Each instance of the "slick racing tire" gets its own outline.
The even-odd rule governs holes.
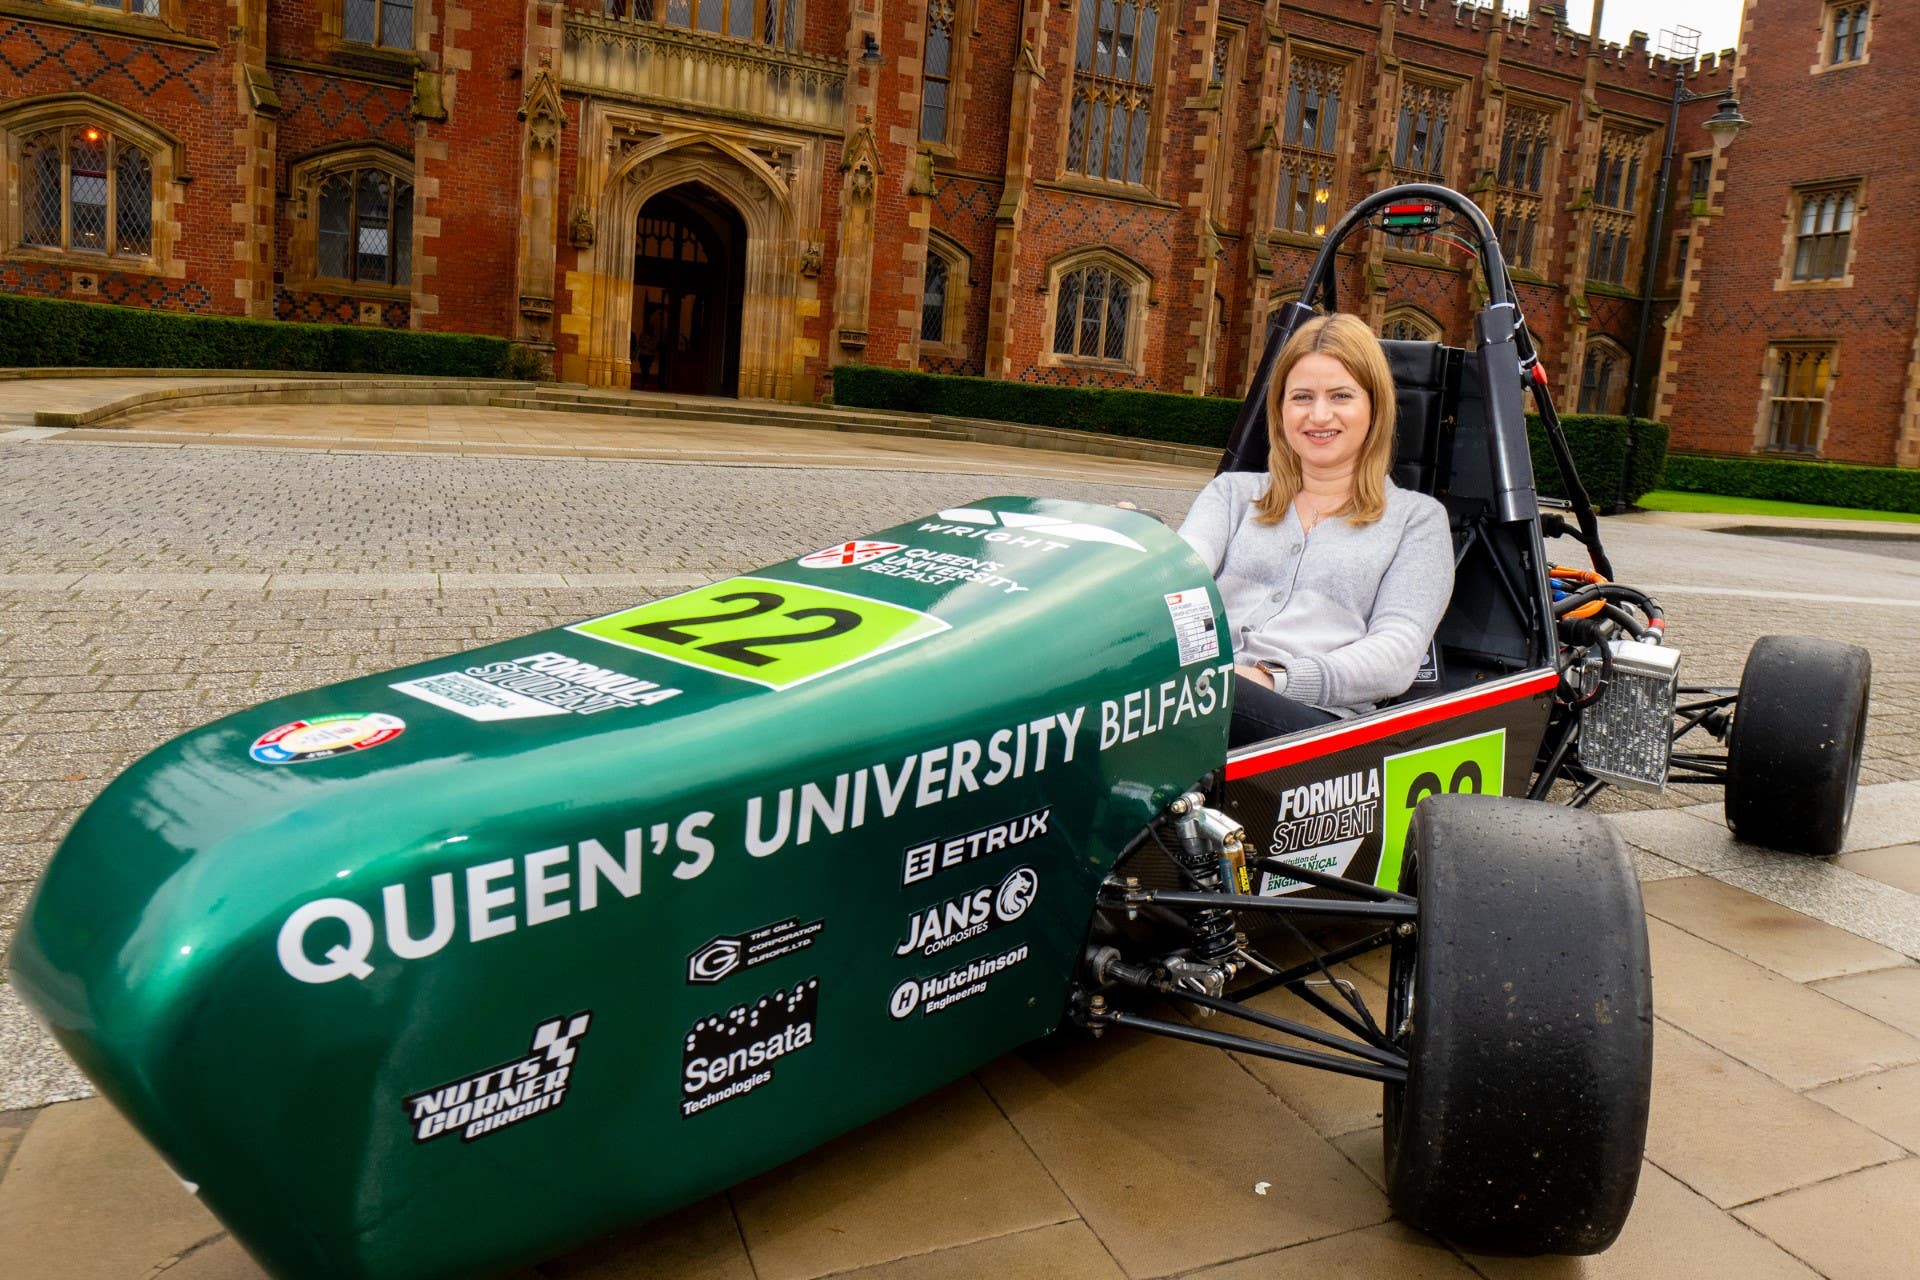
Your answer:
[[[1501,797],[1461,795],[1430,798],[1414,814],[1401,886],[1419,901],[1414,935],[1394,942],[1389,971],[1388,1031],[1410,1055],[1407,1083],[1385,1087],[1383,1136],[1387,1191],[1396,1214],[1420,1229],[1481,1251],[1517,1254],[1591,1254],[1608,1248],[1622,1229],[1634,1198],[1645,1141],[1652,1063],[1652,997],[1645,920],[1634,866],[1608,820],[1588,813]]]
[[[1823,857],[1839,854],[1850,822],[1863,752],[1871,682],[1871,659],[1867,650],[1851,644],[1807,637],[1767,636],[1756,641],[1745,665],[1729,737],[1724,807],[1728,826],[1739,840],[1785,851]]]

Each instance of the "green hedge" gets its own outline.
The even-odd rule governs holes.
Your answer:
[[[837,405],[1022,423],[1223,449],[1241,404],[1238,400],[1090,387],[1062,387],[848,364],[834,370],[834,400]],[[1562,419],[1580,476],[1596,506],[1603,510],[1622,508],[1657,485],[1667,446],[1667,427],[1658,423],[1636,421],[1630,439],[1625,418],[1599,415],[1571,415]],[[1528,416],[1536,479],[1543,493],[1564,498],[1557,469],[1537,418]]]
[[[1920,470],[1799,461],[1769,457],[1727,457],[1676,455],[1668,457],[1662,487],[1682,491],[1860,509],[1920,513]]]
[[[935,374],[846,363],[833,371],[834,401],[838,406],[894,409],[907,412],[1020,423],[1223,449],[1240,406],[1239,400],[1108,388],[1050,386],[983,378]]]
[[[1569,414],[1560,418],[1577,471],[1595,508],[1602,511],[1622,510],[1659,485],[1670,433],[1664,424],[1636,419],[1630,429],[1626,417],[1590,414]],[[1537,488],[1545,496],[1567,498],[1539,416],[1528,414],[1528,428]]]
[[[527,377],[531,353],[502,338],[254,320],[0,294],[0,366],[248,369],[480,377]]]

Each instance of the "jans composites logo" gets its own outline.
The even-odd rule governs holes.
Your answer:
[[[286,724],[258,737],[250,747],[249,754],[254,761],[270,764],[289,764],[321,759],[378,746],[400,735],[405,730],[405,721],[390,713],[334,713]]]

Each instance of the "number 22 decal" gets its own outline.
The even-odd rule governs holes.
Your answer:
[[[711,654],[759,667],[774,663],[777,657],[757,651],[753,646],[793,644],[821,641],[846,634],[861,626],[862,615],[846,609],[827,607],[801,608],[780,615],[798,621],[824,618],[828,626],[808,631],[737,638],[702,643],[700,634],[685,629],[709,624],[738,621],[777,610],[788,601],[780,595],[763,591],[741,591],[711,597],[716,604],[749,601],[748,608],[736,612],[667,619],[627,626],[627,631],[678,645],[692,645]]]
[[[948,624],[919,611],[826,588],[769,579],[736,578],[575,625],[568,629],[604,642],[770,688],[781,689],[835,671],[947,629]]]

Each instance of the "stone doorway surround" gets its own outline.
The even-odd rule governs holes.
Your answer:
[[[737,211],[747,227],[737,395],[744,397],[811,401],[814,390],[803,372],[811,343],[802,336],[801,320],[819,314],[817,232],[824,156],[822,138],[755,125],[700,119],[665,111],[587,99],[582,104],[580,161],[569,233],[579,256],[564,278],[571,299],[560,330],[578,337],[578,351],[562,358],[561,377],[598,386],[629,387],[636,231],[640,209],[654,194],[695,182],[713,191]]]

